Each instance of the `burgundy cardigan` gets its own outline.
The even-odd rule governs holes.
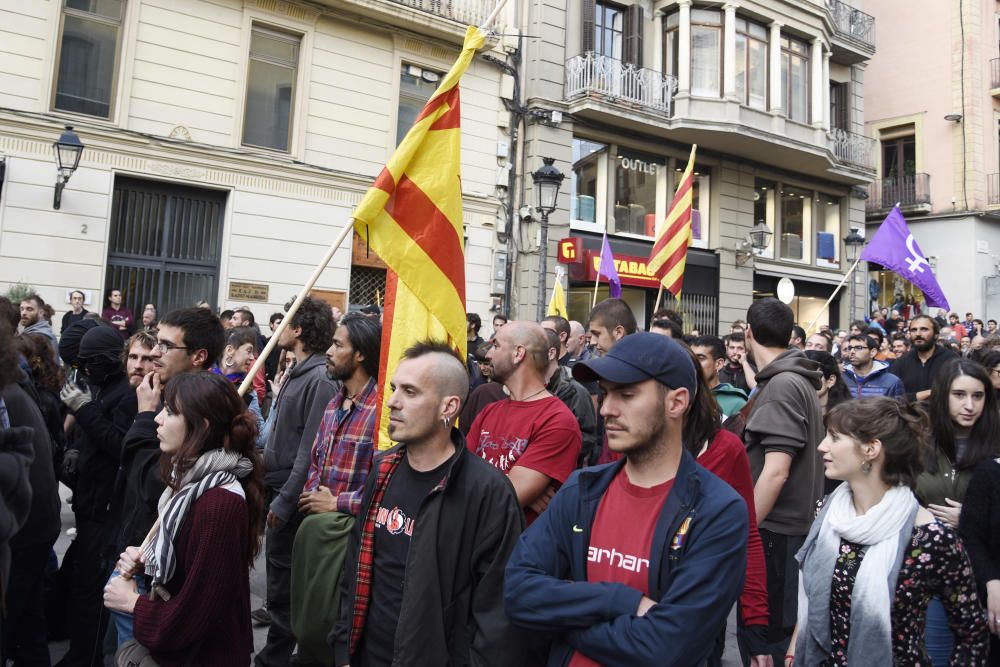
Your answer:
[[[134,636],[139,643],[149,649],[154,659],[163,667],[180,667],[186,664],[220,667],[248,665],[253,648],[250,612],[249,571],[246,561],[248,534],[247,504],[241,496],[216,487],[206,492],[193,504],[178,533],[175,546],[176,560],[175,574],[165,586],[173,597],[168,601],[140,596],[134,609]]]

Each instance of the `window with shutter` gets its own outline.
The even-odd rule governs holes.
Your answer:
[[[582,18],[581,53],[591,52],[595,50],[595,26],[596,4],[595,0],[581,0]]]
[[[624,61],[632,64],[638,67],[642,66],[643,9],[638,5],[630,5],[626,10],[625,22],[624,53]]]

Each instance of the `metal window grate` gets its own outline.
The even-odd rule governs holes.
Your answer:
[[[350,291],[349,295],[351,307],[359,307],[370,304],[383,304],[386,284],[386,269],[381,269],[352,265],[350,277]]]
[[[161,314],[179,307],[188,307],[203,299],[214,306],[218,289],[218,273],[221,250],[223,216],[226,194],[216,191],[119,177],[115,182],[105,288],[122,290],[124,304],[138,315],[146,303],[153,303]]]
[[[718,323],[718,299],[716,295],[696,294],[682,292],[681,299],[681,312],[684,323],[684,332],[688,333],[693,330],[698,330],[701,335],[717,335]]]

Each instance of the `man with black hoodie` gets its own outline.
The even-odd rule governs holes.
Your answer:
[[[814,518],[816,505],[823,492],[824,480],[822,458],[816,448],[826,433],[817,392],[823,380],[818,362],[810,361],[801,350],[787,348],[794,323],[792,309],[775,298],[764,298],[753,303],[747,313],[746,340],[749,352],[757,364],[756,391],[752,397],[744,437],[753,479],[756,513],[765,553],[769,607],[768,642],[776,665],[782,665],[796,621],[798,571],[793,557],[803,543]]]
[[[284,383],[272,410],[277,411],[264,451],[265,481],[271,495],[266,528],[267,608],[271,621],[266,645],[256,656],[255,665],[283,667],[289,664],[296,641],[291,628],[290,603],[292,549],[296,532],[303,516],[298,510],[298,502],[307,476],[312,446],[327,404],[340,386],[328,377],[325,352],[331,345],[335,326],[331,307],[323,301],[307,297],[281,334],[277,344],[285,350],[294,352],[296,363]]]
[[[60,396],[76,420],[68,449],[78,451],[73,503],[77,534],[74,540],[74,561],[69,611],[70,625],[70,649],[65,660],[66,665],[88,665],[100,662],[100,629],[103,603],[102,593],[107,574],[103,560],[106,545],[112,534],[112,519],[109,507],[121,456],[124,437],[136,415],[136,398],[130,387],[121,363],[122,341],[116,330],[105,326],[95,326],[85,333],[80,341],[77,361],[84,383],[66,383]]]

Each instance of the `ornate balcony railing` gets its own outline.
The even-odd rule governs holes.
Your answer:
[[[829,149],[839,161],[866,169],[875,169],[874,154],[876,142],[872,139],[858,134],[835,128],[827,133]]]
[[[827,7],[838,35],[854,40],[874,49],[875,45],[875,22],[874,17],[859,10],[839,0],[827,0]]]
[[[874,181],[869,188],[869,197],[866,203],[866,207],[869,212],[874,211],[888,210],[898,203],[902,208],[918,206],[930,206],[931,202],[929,183],[929,174],[919,173]]]
[[[565,68],[565,96],[567,100],[583,96],[598,96],[614,102],[623,102],[662,112],[669,116],[671,112],[673,95],[676,88],[676,77],[663,75],[653,70],[642,68],[591,52],[568,59]]]
[[[389,0],[394,3],[471,25],[481,25],[493,10],[495,6],[495,0]],[[492,28],[497,32],[502,22],[499,18]]]

